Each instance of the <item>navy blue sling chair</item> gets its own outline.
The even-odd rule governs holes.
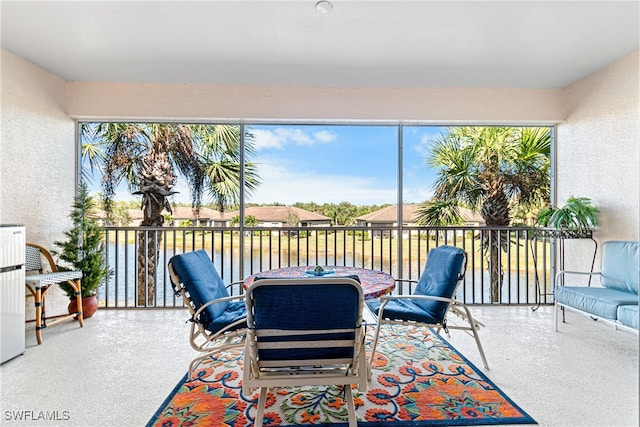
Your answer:
[[[184,303],[189,311],[191,324],[189,338],[190,345],[197,351],[202,353],[190,362],[187,378],[191,379],[195,366],[203,360],[217,353],[234,347],[243,346],[246,329],[246,308],[243,294],[231,296],[227,288],[238,286],[243,282],[232,283],[226,287],[205,249],[173,256],[169,261],[168,266],[171,283],[175,293],[182,297]]]
[[[414,288],[409,295],[386,295],[374,300],[367,300],[367,305],[372,312],[377,315],[378,321],[369,363],[373,363],[379,336],[382,326],[389,324],[420,325],[425,327],[436,328],[437,332],[444,330],[448,337],[451,329],[463,330],[471,333],[476,342],[484,367],[489,369],[478,333],[478,327],[483,325],[473,318],[467,305],[455,299],[456,292],[464,277],[467,258],[465,252],[460,248],[444,245],[433,249],[428,253],[426,265],[418,281],[401,279],[395,279],[399,282],[409,282]],[[463,320],[464,324],[453,324],[447,321],[447,317],[451,312]]]
[[[319,385],[342,385],[345,395],[349,427],[357,426],[352,391],[352,384],[362,391],[366,390],[368,371],[364,341],[365,335],[362,317],[362,311],[364,306],[362,288],[358,280],[348,277],[315,277],[311,278],[257,278],[246,291],[247,321],[248,327],[244,353],[243,394],[249,397],[254,389],[260,389],[254,426],[262,427],[268,388],[276,387]]]

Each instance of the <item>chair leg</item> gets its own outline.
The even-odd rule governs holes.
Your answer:
[[[77,281],[70,281],[70,284],[72,284],[74,288],[76,296],[76,306],[78,311],[77,314],[76,319],[78,320],[80,327],[83,327],[83,318],[82,303],[81,288],[81,284],[80,280],[75,280]]]
[[[258,403],[256,416],[255,421],[255,427],[262,427],[266,402],[267,387],[260,388],[260,393]]]
[[[373,363],[375,356],[375,352],[377,345],[379,337],[380,330],[382,323],[382,319],[378,318],[378,322],[376,327],[376,331],[374,336],[374,340],[371,349],[371,353],[369,361],[368,379],[372,378],[371,377],[371,367]]]
[[[355,412],[355,407],[352,390],[351,385],[347,384],[348,385],[344,385],[345,391],[345,397],[347,402],[348,414],[349,427],[357,427],[357,420]]]
[[[216,349],[210,352],[208,352],[193,359],[190,363],[188,369],[188,376],[187,380],[189,381],[193,380],[192,375],[195,369],[196,365],[198,365],[204,360],[210,357],[214,354],[220,351]]]
[[[42,344],[42,339],[41,330],[46,326],[43,326],[43,320],[44,312],[43,308],[42,287],[36,287],[34,295],[35,303],[35,314],[36,332],[36,336],[38,345]]]
[[[483,348],[481,344],[478,332],[476,327],[475,324],[471,324],[472,331],[474,335],[475,340],[484,365],[485,369],[489,370],[489,368]]]
[[[459,304],[465,311],[467,320],[469,324],[478,348],[485,369],[489,370],[489,367],[486,358],[479,336],[477,329],[476,323],[468,307],[463,304]]]

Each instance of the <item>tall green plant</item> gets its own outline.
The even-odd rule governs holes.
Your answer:
[[[98,289],[111,274],[106,262],[103,239],[103,232],[96,219],[88,216],[94,209],[94,203],[89,195],[86,185],[83,181],[72,206],[72,210],[69,216],[72,220],[73,227],[64,233],[66,240],[53,242],[60,250],[53,252],[63,264],[59,265],[61,270],[69,269],[82,271],[82,298],[96,295]],[[64,282],[61,286],[69,298],[75,297],[73,288]]]

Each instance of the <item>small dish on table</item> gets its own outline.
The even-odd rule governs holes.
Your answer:
[[[305,274],[312,276],[325,276],[330,275],[335,273],[335,270],[333,268],[320,266],[318,265],[319,266],[310,267],[305,270]]]

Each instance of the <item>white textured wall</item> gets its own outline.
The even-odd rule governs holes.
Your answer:
[[[567,88],[565,94],[567,117],[557,128],[557,187],[558,201],[561,205],[570,195],[589,197],[600,210],[598,229],[594,236],[600,242],[608,240],[639,240],[640,200],[640,130],[639,126],[640,112],[639,105],[640,81],[639,56],[637,52]],[[584,260],[589,258],[591,246],[588,242],[567,242],[567,268],[587,267]]]
[[[564,118],[561,90],[445,88],[374,88],[360,87],[342,88],[320,87],[151,84],[125,84],[73,82],[69,84],[69,100],[67,110],[70,116],[79,119],[182,119],[211,120],[267,120],[291,122],[328,121],[402,122],[439,123],[540,123],[555,124]]]
[[[66,94],[66,82],[58,77],[44,71],[9,53],[2,51],[1,81],[0,198],[0,223],[20,223],[26,226],[27,240],[42,244],[49,249],[53,249],[53,241],[63,238],[63,232],[71,226],[68,217],[74,194],[76,170],[76,154],[75,123],[65,114]],[[47,299],[47,312],[52,315],[66,312],[67,297],[56,287]],[[33,300],[29,299],[27,318],[34,318]]]
[[[73,199],[76,170],[76,153],[75,124],[65,113],[66,95],[66,82],[60,78],[36,67],[10,53],[2,51],[1,127],[0,182],[0,223],[24,223],[27,228],[27,240],[41,243],[47,246],[60,237],[69,224],[68,216]]]
[[[570,195],[590,197],[602,211],[597,237],[599,241],[614,239],[638,239],[639,230],[638,79],[638,52],[564,90],[401,88],[348,88],[188,85],[125,84],[66,82],[2,50],[2,122],[0,160],[0,223],[25,223],[29,239],[49,245],[70,225],[67,216],[74,192],[76,143],[74,119],[160,119],[302,121],[357,121],[395,123],[517,123],[522,124],[559,123],[557,137],[557,190],[560,204]],[[578,244],[568,246],[567,265],[581,267],[589,247]]]

